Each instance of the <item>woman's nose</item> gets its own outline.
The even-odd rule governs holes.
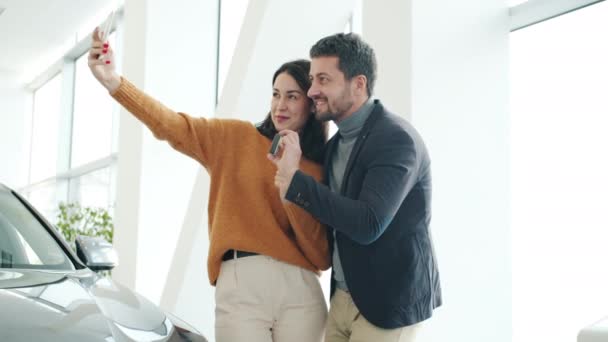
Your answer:
[[[282,96],[279,100],[279,108],[287,108],[287,98],[283,97]]]
[[[284,98],[280,98],[282,99],[279,99],[277,105],[277,109],[281,110],[285,110],[287,108],[286,104],[286,100]]]

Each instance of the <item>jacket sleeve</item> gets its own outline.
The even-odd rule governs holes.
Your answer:
[[[366,162],[357,161],[366,171],[358,198],[354,199],[333,192],[325,185],[319,183],[313,178],[298,170],[294,176],[285,198],[301,207],[325,224],[346,235],[355,242],[364,245],[371,244],[380,237],[389,225],[406,196],[417,182],[419,165],[417,158],[416,147],[412,139],[406,133],[388,135],[373,151],[373,157],[368,154]]]
[[[215,156],[218,152],[218,142],[223,141],[224,127],[221,120],[215,119],[195,118],[183,113],[178,113],[168,108],[136,87],[126,79],[122,78],[121,84],[118,89],[111,94],[123,107],[149,128],[156,138],[167,141],[173,148],[199,161],[203,166],[208,167],[214,160]]]

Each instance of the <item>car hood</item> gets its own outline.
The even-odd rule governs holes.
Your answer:
[[[150,302],[127,288],[106,278],[101,277],[87,269],[69,272],[0,269],[0,341],[125,341],[144,340],[165,341],[174,329],[162,311]]]

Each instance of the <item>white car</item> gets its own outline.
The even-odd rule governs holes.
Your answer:
[[[58,341],[67,342],[98,341],[102,342],[143,341],[207,341],[198,331],[174,316],[164,312],[154,304],[127,288],[105,277],[98,275],[96,271],[112,269],[117,264],[116,253],[110,244],[99,238],[78,237],[76,254],[56,230],[24,199],[0,183],[0,341],[6,342],[35,341]]]

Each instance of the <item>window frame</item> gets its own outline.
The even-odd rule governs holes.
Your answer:
[[[30,149],[27,184],[17,190],[27,198],[31,198],[30,193],[46,183],[52,183],[59,184],[65,181],[65,186],[58,187],[58,193],[57,197],[59,202],[72,202],[77,199],[71,197],[74,192],[70,188],[72,181],[84,175],[107,168],[116,167],[118,155],[114,146],[112,146],[110,154],[73,168],[71,166],[72,140],[72,132],[74,116],[75,84],[76,61],[89,51],[91,35],[89,34],[78,42],[58,60],[31,82],[26,88],[33,94],[58,74],[62,74],[62,85],[59,132],[57,163],[57,171],[54,175],[41,180],[32,181],[30,177],[32,164],[31,144],[34,137],[31,129],[34,125],[33,109],[32,105],[32,121],[30,129]],[[122,41],[122,24],[125,10],[121,7],[117,11],[116,19],[110,32],[116,35],[117,45]],[[111,199],[109,204],[109,210],[114,206],[114,202],[115,186],[110,176],[110,187],[109,191]],[[117,113],[113,113],[112,134],[117,135]],[[112,145],[117,140],[113,136]],[[113,112],[118,111],[117,106]]]
[[[530,0],[515,6],[509,8],[510,22],[510,31],[512,32],[569,13],[604,1],[605,0],[553,0],[549,1],[539,0]]]

